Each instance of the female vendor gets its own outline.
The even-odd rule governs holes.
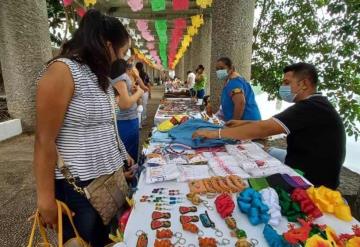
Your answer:
[[[221,108],[223,117],[225,121],[234,120],[261,120],[261,116],[256,102],[255,100],[255,96],[250,84],[242,77],[236,71],[231,60],[227,57],[223,57],[218,60],[216,66],[216,74],[218,79],[224,82],[224,86],[221,97]]]

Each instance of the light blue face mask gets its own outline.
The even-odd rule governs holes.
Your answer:
[[[281,87],[280,85],[279,91],[280,97],[285,101],[290,103],[294,102],[294,100],[297,94],[294,94],[291,90],[291,89],[290,85],[282,85]]]
[[[225,80],[228,76],[228,71],[226,69],[222,69],[220,70],[216,70],[216,74],[218,79],[221,80]]]

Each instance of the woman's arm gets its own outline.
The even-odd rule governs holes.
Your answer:
[[[119,96],[118,105],[121,110],[125,110],[129,108],[135,103],[137,102],[139,98],[143,95],[144,91],[138,86],[135,86],[135,88],[136,92],[134,94],[130,95],[129,94],[126,83],[125,81],[118,81],[114,86],[118,92],[119,94]]]
[[[232,96],[232,100],[234,105],[233,119],[236,120],[240,120],[242,117],[244,112],[245,106],[245,98],[243,92],[239,92],[241,93],[237,93]]]
[[[38,85],[36,99],[36,130],[33,167],[36,180],[37,196],[37,204],[43,223],[53,226],[57,224],[57,207],[55,199],[54,176],[57,159],[56,144],[55,142],[60,129],[69,104],[72,98],[74,90],[74,82],[69,68],[63,62],[55,62],[49,67],[40,80]]]
[[[241,140],[248,140],[264,138],[270,136],[287,132],[284,129],[279,123],[272,119],[268,119],[268,120],[252,122],[237,127],[222,129],[220,133],[222,139],[223,138]],[[219,136],[219,130],[214,131],[206,130],[199,130],[193,133],[193,138],[200,137],[210,139],[217,139]]]

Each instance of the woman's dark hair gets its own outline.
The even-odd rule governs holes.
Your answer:
[[[81,20],[78,28],[75,32],[70,40],[63,44],[60,54],[55,58],[50,61],[50,62],[58,58],[67,58],[75,60],[80,63],[87,64],[95,75],[97,76],[99,85],[102,90],[106,91],[109,85],[108,76],[110,75],[111,65],[111,57],[107,47],[107,41],[111,42],[115,52],[122,47],[128,42],[130,37],[127,31],[120,21],[117,18],[104,15],[97,10],[93,9],[89,9]]]
[[[227,57],[222,57],[220,58],[216,61],[224,63],[228,68],[233,69],[234,69],[234,67],[233,63],[231,59]]]
[[[142,63],[141,62],[137,62],[135,66],[136,68],[139,72],[144,70],[144,67]]]

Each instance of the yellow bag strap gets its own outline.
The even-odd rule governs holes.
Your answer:
[[[40,215],[38,211],[38,209],[35,214],[34,220],[30,236],[29,241],[27,247],[32,247],[33,245],[33,244],[35,233],[37,227],[38,225],[39,229],[42,240],[46,246],[50,246],[49,240],[48,240],[46,232],[44,227],[40,222]]]
[[[63,247],[63,223],[62,216],[63,214],[67,215],[68,218],[75,234],[77,241],[78,241],[80,245],[83,241],[78,232],[73,221],[73,218],[70,210],[66,204],[62,202],[57,200],[58,212],[58,241],[59,247]]]

